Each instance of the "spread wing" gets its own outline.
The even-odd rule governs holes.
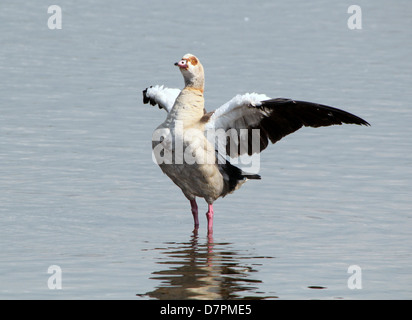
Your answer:
[[[222,106],[213,112],[205,115],[205,130],[214,130],[223,129],[226,133],[226,142],[225,144],[226,152],[231,158],[246,154],[251,155],[262,151],[268,146],[269,142],[275,143],[287,135],[292,133],[304,126],[313,127],[317,127],[346,124],[369,125],[366,121],[348,112],[332,107],[315,103],[282,98],[271,99],[264,95],[253,93],[252,94],[238,95]]]
[[[154,105],[158,105],[159,109],[163,108],[169,113],[172,108],[177,97],[181,91],[180,89],[168,88],[163,86],[155,85],[157,86],[152,86],[143,90],[143,103],[145,104],[149,103],[154,106]]]

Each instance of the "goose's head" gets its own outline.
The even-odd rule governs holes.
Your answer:
[[[176,66],[178,66],[184,78],[186,88],[187,87],[192,87],[196,89],[203,91],[204,87],[204,72],[203,67],[198,58],[191,54],[186,54],[180,61],[175,63]]]

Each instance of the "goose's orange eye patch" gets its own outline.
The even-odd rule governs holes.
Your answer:
[[[192,56],[187,59],[193,66],[196,66],[198,63],[198,61],[196,57]]]

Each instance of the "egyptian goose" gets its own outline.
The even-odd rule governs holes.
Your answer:
[[[269,142],[274,143],[304,126],[315,127],[346,124],[369,125],[365,120],[342,110],[321,104],[282,98],[272,99],[263,94],[251,93],[236,96],[213,112],[206,113],[204,106],[204,69],[198,58],[191,54],[186,54],[180,61],[175,63],[183,75],[185,86],[182,90],[157,86],[149,87],[143,91],[143,102],[159,106],[167,111],[167,118],[154,132],[152,142],[154,158],[164,173],[179,187],[190,202],[196,230],[199,226],[198,211],[196,197],[204,198],[208,204],[207,218],[209,235],[213,233],[213,203],[217,199],[233,192],[249,179],[260,179],[259,175],[246,173],[231,164],[228,157],[235,158],[245,154],[251,155],[262,151],[268,146]]]

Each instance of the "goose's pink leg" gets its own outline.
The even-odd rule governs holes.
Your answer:
[[[191,200],[190,201],[192,214],[194,219],[194,225],[195,229],[198,229],[199,227],[198,210],[197,204],[195,199]]]
[[[206,214],[207,219],[208,223],[208,233],[211,234],[213,233],[213,217],[214,213],[213,210],[213,206],[214,205],[210,204],[208,206],[208,212]]]

